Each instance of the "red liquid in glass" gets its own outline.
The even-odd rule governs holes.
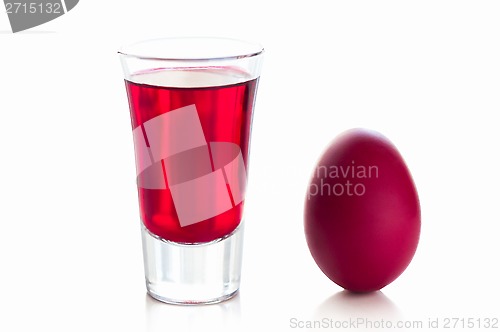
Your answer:
[[[162,114],[189,105],[195,104],[205,137],[207,142],[228,142],[235,143],[240,147],[245,166],[248,172],[248,156],[253,107],[258,79],[246,80],[237,77],[243,74],[228,68],[210,68],[209,79],[195,87],[198,83],[193,78],[203,78],[204,69],[197,68],[192,70],[156,70],[147,74],[154,79],[146,78],[142,79],[140,74],[133,76],[134,82],[125,81],[128,95],[133,129],[141,125],[145,122]],[[138,191],[141,220],[150,232],[166,240],[183,243],[193,243],[208,242],[226,236],[236,229],[242,218],[244,201],[225,212],[216,216],[188,226],[181,227],[171,194],[170,189],[147,189],[138,187]],[[168,79],[163,82],[159,80],[155,72],[167,78],[172,73],[176,78],[180,74],[186,75],[184,84],[173,83]],[[187,87],[168,87],[168,84],[174,84]],[[237,80],[243,83],[224,84],[224,82],[235,82]],[[215,81],[216,86],[208,86]]]

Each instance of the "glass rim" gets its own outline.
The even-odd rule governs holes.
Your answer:
[[[187,62],[196,61],[223,60],[232,60],[255,57],[264,53],[264,49],[261,44],[232,38],[218,37],[165,37],[159,38],[143,40],[121,47],[118,52],[121,56],[131,57],[144,60],[175,61]],[[211,46],[201,49],[199,49],[203,46]]]

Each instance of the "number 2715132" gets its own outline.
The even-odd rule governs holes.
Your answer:
[[[56,3],[58,2],[52,3],[49,2],[45,3],[38,3],[16,2],[6,2],[5,5],[7,14],[62,14],[62,8],[61,3]]]

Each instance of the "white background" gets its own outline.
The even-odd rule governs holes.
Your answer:
[[[53,21],[20,34],[12,34],[5,11],[0,12],[0,263],[0,331],[146,331],[293,330],[289,320],[369,318],[376,320],[422,320],[425,327],[429,319],[462,318],[500,318],[499,253],[500,193],[499,120],[500,99],[500,1],[484,1],[206,1],[98,1],[82,0],[71,12]],[[154,36],[214,35],[259,41],[266,49],[254,120],[246,225],[243,276],[240,294],[230,302],[202,307],[181,307],[162,304],[147,297],[144,286],[131,129],[121,69],[116,51],[123,44]],[[302,214],[308,179],[321,152],[337,134],[354,126],[378,130],[394,142],[406,160],[419,190],[422,210],[422,230],[419,248],[409,268],[382,292],[360,297],[349,296],[322,274],[310,256],[303,233]]]

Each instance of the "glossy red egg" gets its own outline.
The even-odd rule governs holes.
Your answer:
[[[353,129],[342,134],[333,141],[321,157],[314,170],[308,189],[305,205],[305,235],[311,253],[315,261],[324,274],[341,287],[354,292],[366,292],[378,290],[392,282],[407,268],[415,253],[419,239],[421,224],[420,206],[417,191],[409,171],[402,157],[394,145],[385,137],[377,132],[361,129]]]

